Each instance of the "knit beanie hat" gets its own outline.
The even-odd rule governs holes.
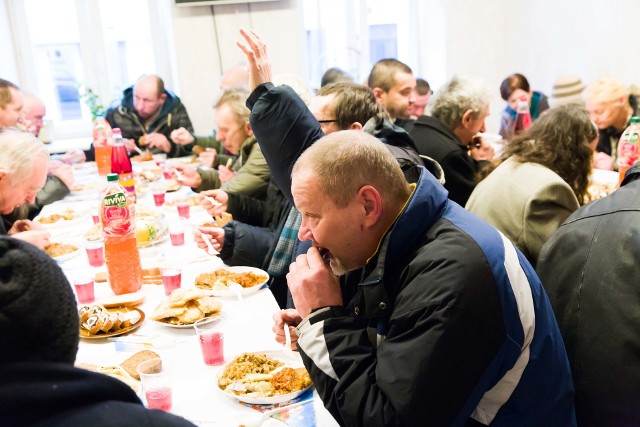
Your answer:
[[[573,103],[577,104],[584,105],[584,100],[582,94],[585,88],[585,87],[580,78],[575,75],[561,75],[556,78],[553,87],[550,102],[551,107],[554,107]]]
[[[32,361],[41,361],[73,363],[77,353],[79,338],[79,323],[75,298],[72,290],[64,274],[53,259],[44,252],[29,243],[2,235],[0,239],[0,341],[2,345],[0,352],[0,363]]]

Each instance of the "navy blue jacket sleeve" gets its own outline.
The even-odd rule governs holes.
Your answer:
[[[300,97],[289,87],[285,85],[276,87],[270,82],[259,86],[253,91],[247,101],[247,107],[251,110],[250,123],[271,171],[272,178],[288,200],[293,204],[293,199],[291,195],[291,171],[295,162],[304,150],[324,135],[319,124]]]

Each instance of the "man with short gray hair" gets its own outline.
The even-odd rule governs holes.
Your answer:
[[[481,132],[485,132],[485,120],[489,113],[490,92],[479,79],[455,76],[436,93],[431,105],[431,116],[421,116],[407,129],[416,144],[419,153],[434,159],[441,165],[445,176],[445,187],[449,192],[449,198],[462,206],[466,203],[476,184],[476,175],[490,158],[482,158],[479,150],[484,141],[478,141],[478,146],[474,145],[474,137]]]

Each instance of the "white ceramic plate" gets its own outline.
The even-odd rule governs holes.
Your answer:
[[[252,404],[269,405],[286,402],[294,399],[304,393],[312,387],[312,385],[301,390],[288,394],[269,397],[252,397],[244,395],[238,395],[224,391],[217,386],[217,379],[218,381],[231,361],[222,367],[218,372],[216,376],[216,389],[221,393],[226,396],[241,402]],[[255,353],[262,353],[273,359],[278,360],[285,363],[285,365],[276,369],[272,372],[276,372],[285,367],[298,368],[304,366],[300,357],[299,356],[295,359],[286,359],[281,351],[260,351]]]
[[[213,270],[212,272],[223,269],[236,273],[240,273],[251,272],[257,275],[265,276],[266,278],[263,282],[248,288],[242,288],[241,293],[242,297],[256,293],[268,282],[269,276],[267,272],[258,268],[246,266],[237,266],[233,267],[223,267]],[[199,289],[201,289],[212,295],[220,297],[236,297],[236,293],[229,289],[212,289],[202,288],[195,286]]]

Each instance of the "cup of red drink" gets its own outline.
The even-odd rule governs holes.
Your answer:
[[[90,236],[85,239],[84,245],[90,265],[94,267],[99,267],[105,264],[104,254],[104,242],[102,237],[98,236]]]
[[[224,334],[221,320],[219,318],[211,319],[206,317],[195,322],[194,325],[199,341],[204,363],[211,366],[218,366],[224,364]]]
[[[159,207],[164,205],[165,201],[166,190],[163,188],[155,188],[152,193],[154,201],[155,207]]]
[[[86,304],[91,303],[95,301],[94,286],[94,282],[92,276],[88,275],[75,278],[73,282],[74,287],[77,299],[80,304]]]
[[[169,228],[170,239],[173,246],[180,246],[184,245],[185,241],[185,229],[184,224],[180,223],[171,224]]]
[[[148,409],[158,409],[166,411],[170,411],[172,407],[172,384],[170,374],[159,357],[142,362],[137,368],[144,390]]]
[[[161,269],[161,276],[165,291],[165,295],[170,295],[172,292],[174,290],[181,287],[181,269],[174,267],[170,267]]]
[[[182,201],[177,204],[177,208],[179,217],[187,219],[190,217],[190,208],[191,206],[189,202],[185,201]]]

